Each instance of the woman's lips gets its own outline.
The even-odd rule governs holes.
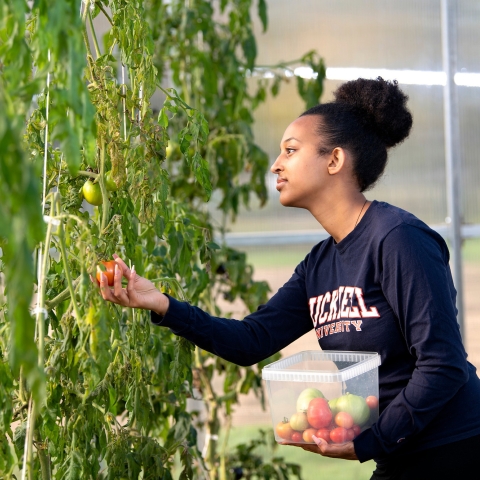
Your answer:
[[[286,179],[281,178],[277,178],[277,182],[276,187],[277,190],[280,190],[287,181],[286,180]]]

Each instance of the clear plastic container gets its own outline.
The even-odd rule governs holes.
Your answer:
[[[378,419],[378,367],[381,362],[378,353],[368,352],[315,351],[304,351],[268,365],[262,369],[262,377],[266,383],[276,442],[281,443],[291,442],[298,443],[313,443],[312,434],[324,439],[330,443],[343,443],[353,440],[359,433],[372,425]]]

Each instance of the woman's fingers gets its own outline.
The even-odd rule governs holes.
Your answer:
[[[129,295],[134,295],[135,293],[135,282],[136,276],[135,267],[133,264],[129,276],[127,285],[126,290]]]
[[[115,265],[114,276],[114,286],[113,291],[114,289],[114,295],[119,298],[121,294],[123,289],[122,284],[122,276],[123,278],[121,267],[117,264]]]
[[[295,446],[310,452],[319,454],[323,456],[334,458],[340,458],[350,460],[354,460],[358,459],[355,453],[353,442],[349,442],[342,444],[330,444],[324,440],[315,436],[311,436],[316,444],[309,444],[290,442],[282,442],[282,445]]]
[[[283,442],[282,445],[293,446],[299,447],[306,451],[313,453],[320,454],[321,454],[317,445],[313,444],[298,443],[288,442]]]
[[[314,436],[316,435],[312,435],[312,438],[322,454],[322,456],[325,452],[325,451],[328,446],[328,441],[327,443],[324,439]]]
[[[103,298],[114,303],[119,303],[108,284],[108,280],[106,275],[99,269],[100,273],[100,291]]]
[[[114,260],[121,270],[122,275],[126,277],[127,279],[127,281],[130,277],[131,271],[124,261],[117,255],[115,254],[113,254]]]

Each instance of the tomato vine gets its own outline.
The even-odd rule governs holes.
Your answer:
[[[283,78],[254,80],[256,45],[251,16],[253,0],[174,0],[170,1],[70,0],[46,1],[0,0],[0,273],[0,473],[8,479],[21,469],[23,478],[61,479],[132,478],[172,478],[175,454],[181,458],[181,478],[228,478],[227,461],[235,462],[218,443],[222,411],[229,419],[239,396],[253,389],[263,402],[259,365],[243,369],[193,347],[190,343],[150,324],[148,313],[104,304],[89,277],[95,275],[96,266],[116,252],[135,266],[137,272],[171,293],[218,314],[217,298],[241,299],[248,310],[267,300],[268,284],[254,281],[244,254],[227,247],[221,239],[222,229],[214,226],[204,203],[214,194],[224,215],[236,217],[240,205],[256,195],[263,204],[266,200],[265,176],[269,158],[256,143],[252,133],[253,111],[266,97],[268,89],[275,95]],[[202,395],[208,406],[207,443],[203,457],[196,447],[195,415],[187,411],[187,400],[196,392]],[[319,72],[316,80],[298,82],[299,93],[307,102],[318,101],[324,76],[323,60],[311,51],[302,60]],[[88,179],[97,189],[97,206],[86,204],[82,188]],[[266,1],[255,2],[264,30],[267,26]],[[224,376],[223,392],[216,392],[211,381],[216,373]],[[96,25],[98,18],[110,25],[107,33],[100,39]],[[280,464],[278,475],[298,474],[296,467]],[[160,91],[164,102],[154,111],[151,98]]]

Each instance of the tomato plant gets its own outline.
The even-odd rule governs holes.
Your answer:
[[[309,424],[313,427],[319,429],[328,426],[332,420],[333,416],[328,404],[328,401],[323,398],[317,397],[319,398],[313,398],[310,402],[307,409],[307,419]]]
[[[180,456],[183,479],[208,471],[211,480],[228,474],[224,453],[217,448],[221,414],[229,418],[239,395],[253,391],[262,398],[260,366],[241,368],[193,347],[190,343],[150,324],[149,313],[104,304],[90,280],[100,259],[118,253],[157,286],[219,315],[216,298],[241,299],[247,312],[266,300],[269,286],[264,282],[256,282],[243,254],[226,246],[203,205],[215,190],[223,214],[235,217],[241,204],[256,195],[263,204],[266,199],[265,173],[269,160],[252,136],[253,111],[279,82],[263,79],[256,85],[248,85],[247,73],[254,68],[256,48],[251,15],[251,0],[213,2],[89,0],[80,3],[67,0],[26,2],[0,0],[0,38],[9,40],[0,46],[0,144],[5,155],[0,155],[0,247],[1,251],[0,334],[0,472],[8,480],[21,468],[23,478],[147,478],[171,478],[176,454]],[[187,410],[187,398],[202,392],[208,409],[204,455],[197,449],[195,429],[197,418]],[[323,61],[309,53],[306,63],[314,61],[320,74],[311,82],[302,82],[301,96],[311,100],[324,78]],[[225,377],[221,392],[216,392],[212,380],[217,373]],[[266,4],[259,0],[261,22],[266,29]],[[99,37],[98,20],[108,25],[103,39]],[[156,91],[163,99],[154,108],[151,98]],[[168,141],[177,146],[167,156]]]

